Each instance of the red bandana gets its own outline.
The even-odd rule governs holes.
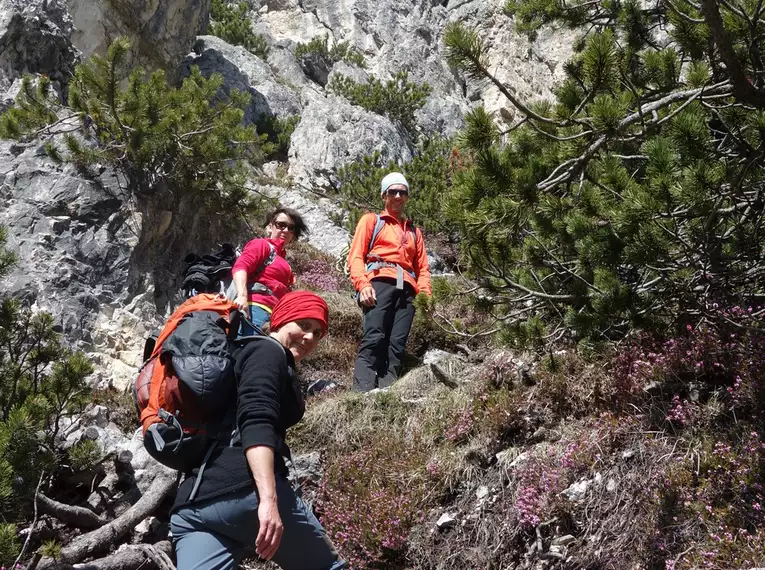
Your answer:
[[[323,334],[326,334],[328,326],[328,307],[324,299],[315,293],[308,291],[293,291],[285,295],[278,301],[273,310],[271,315],[270,324],[271,330],[277,330],[287,323],[294,321],[305,319],[315,319],[321,322]]]

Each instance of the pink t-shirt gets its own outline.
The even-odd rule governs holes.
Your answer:
[[[290,266],[285,257],[285,248],[284,241],[280,239],[256,238],[247,243],[233,266],[232,274],[244,269],[248,276],[248,285],[257,282],[269,288],[274,295],[253,292],[250,296],[250,301],[272,308],[283,295],[290,291],[294,281],[294,275]],[[275,247],[276,255],[274,261],[264,269],[255,280],[253,275],[270,254],[269,242]]]

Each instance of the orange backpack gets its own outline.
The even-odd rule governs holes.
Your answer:
[[[145,447],[150,454],[161,463],[177,470],[186,472],[206,462],[206,455],[220,438],[230,436],[234,426],[234,405],[236,389],[233,370],[234,360],[230,352],[231,344],[238,330],[240,312],[226,296],[203,293],[188,299],[170,316],[156,341],[153,351],[140,370],[133,388],[133,394],[143,430]]]

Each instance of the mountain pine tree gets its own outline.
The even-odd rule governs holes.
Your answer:
[[[128,193],[147,195],[164,192],[178,202],[185,199],[199,200],[211,211],[241,211],[257,207],[246,188],[248,173],[247,162],[262,162],[261,144],[266,140],[253,127],[242,125],[243,111],[250,97],[233,89],[225,102],[218,97],[223,78],[218,73],[205,80],[195,66],[180,86],[169,85],[161,69],[148,75],[140,68],[127,69],[125,64],[130,45],[127,39],[119,38],[111,44],[106,57],[94,56],[77,67],[69,86],[68,101],[61,105],[51,91],[49,82],[44,76],[35,84],[29,76],[23,80],[21,92],[14,106],[0,117],[0,137],[22,139],[47,134],[55,124],[65,131],[66,152],[50,139],[44,147],[54,159],[71,161],[84,168],[94,165],[113,166]]]
[[[505,6],[522,29],[533,30],[546,23],[564,24],[584,30],[573,59],[565,65],[566,80],[556,89],[556,101],[524,102],[493,76],[478,32],[452,22],[444,33],[449,62],[472,79],[492,82],[520,113],[520,120],[503,132],[482,107],[471,112],[460,140],[472,165],[457,178],[445,213],[460,228],[473,270],[495,294],[509,333],[517,335],[544,316],[543,338],[556,338],[571,329],[577,338],[604,339],[619,337],[634,327],[662,330],[679,323],[719,318],[715,305],[758,304],[763,297],[763,154],[765,147],[764,7],[761,2],[603,0],[599,1],[511,0]]]

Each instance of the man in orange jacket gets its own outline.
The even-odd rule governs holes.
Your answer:
[[[403,216],[409,193],[409,185],[402,173],[393,172],[382,178],[381,193],[386,208],[379,214],[367,213],[359,221],[351,244],[348,260],[350,275],[364,313],[364,334],[354,366],[354,388],[365,392],[377,387],[383,388],[391,385],[399,377],[405,347],[414,316],[413,298],[420,292],[431,295],[430,270],[421,231]]]

